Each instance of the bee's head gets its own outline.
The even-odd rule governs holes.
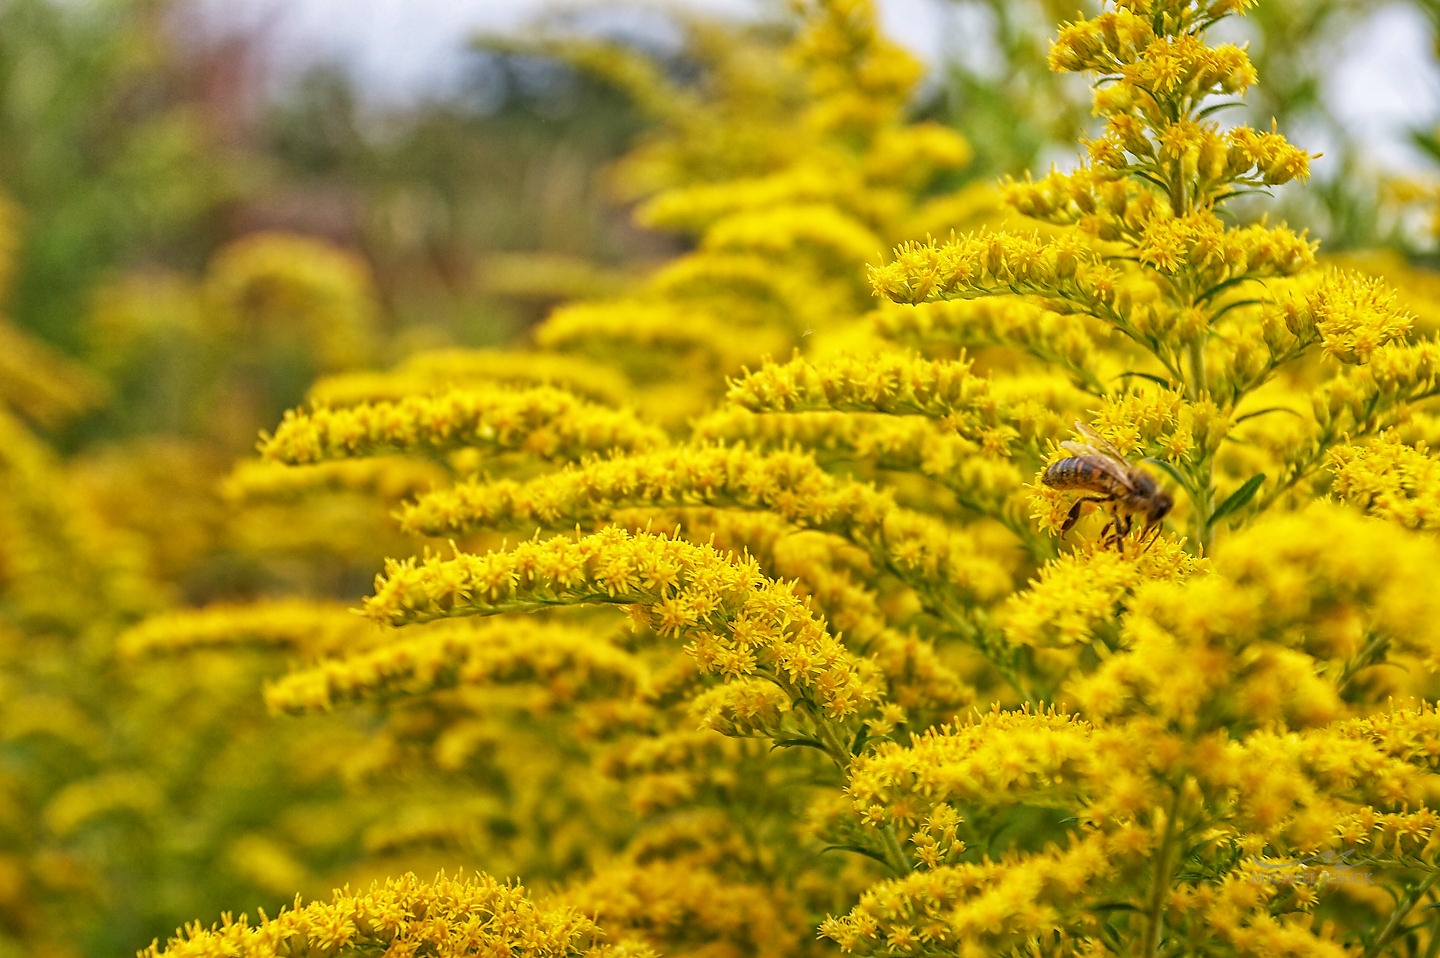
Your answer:
[[[1157,491],[1151,500],[1151,505],[1147,517],[1149,523],[1153,524],[1159,522],[1167,515],[1174,505],[1174,500],[1169,494],[1163,491]]]

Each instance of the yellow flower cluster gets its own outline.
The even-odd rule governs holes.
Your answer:
[[[363,607],[368,618],[395,625],[459,616],[587,603],[631,605],[638,620],[665,637],[690,639],[687,649],[703,670],[731,678],[759,674],[813,702],[826,715],[839,720],[871,709],[878,691],[874,671],[849,653],[787,588],[766,579],[753,561],[731,559],[712,549],[661,536],[629,535],[614,527],[575,541],[560,538],[523,543],[506,552],[390,562]]]
[[[848,791],[857,814],[871,824],[916,828],[931,812],[931,806],[943,804],[975,810],[1022,804],[1071,809],[1103,773],[1097,766],[1090,725],[1071,714],[995,710],[954,727],[943,726],[927,730],[906,747],[888,742],[853,764]]]
[[[846,357],[818,363],[797,359],[785,364],[770,363],[732,383],[728,399],[737,406],[757,412],[801,412],[825,410],[922,416],[940,420],[946,431],[974,440],[988,455],[1001,456],[1013,454],[1012,441],[1021,440],[1030,450],[1038,450],[1041,437],[1051,435],[1060,421],[1054,408],[1045,401],[1024,401],[1029,383],[1015,383],[995,388],[989,378],[976,373],[970,360],[929,360],[907,354],[887,354],[876,357]],[[1073,401],[1083,394],[1060,387],[1059,394]]]
[[[8,620],[31,630],[72,629],[90,622],[113,622],[159,607],[162,589],[150,579],[137,546],[103,520],[97,509],[73,485],[54,453],[11,414],[0,408],[0,475],[5,485],[5,495],[0,496],[0,553]]]
[[[395,455],[356,459],[336,459],[298,467],[272,461],[250,460],[238,464],[221,484],[221,495],[230,501],[281,502],[320,492],[350,491],[372,496],[388,503],[397,503],[442,485],[447,481],[450,472],[438,463]]]
[[[901,305],[953,299],[977,301],[963,316],[976,316],[981,330],[997,316],[1049,316],[1045,343],[1014,320],[983,336],[1065,369],[1077,384],[1097,394],[1122,377],[1138,397],[1152,381],[1178,401],[1166,418],[1210,423],[1193,441],[1176,429],[1171,443],[1145,446],[1183,487],[1193,547],[1208,548],[1223,520],[1253,514],[1308,478],[1345,428],[1375,429],[1398,403],[1429,389],[1427,346],[1402,343],[1410,321],[1377,282],[1350,275],[1260,290],[1259,281],[1291,278],[1314,265],[1314,244],[1284,227],[1227,225],[1220,210],[1236,193],[1307,177],[1309,156],[1274,133],[1219,125],[1208,119],[1214,97],[1242,94],[1255,76],[1244,50],[1231,45],[1207,46],[1204,31],[1234,10],[1228,4],[1128,3],[1066,26],[1051,51],[1052,68],[1097,73],[1095,107],[1107,125],[1078,170],[1007,184],[1006,198],[1018,212],[1052,225],[1055,234],[979,231],[939,243],[901,245],[890,263],[870,268],[875,292]],[[1302,372],[1300,362],[1316,344],[1329,355],[1362,364],[1359,376],[1341,377],[1316,398],[1329,409],[1322,433],[1304,438],[1286,435],[1262,458],[1229,449],[1242,421],[1267,410],[1300,405],[1292,394],[1262,409],[1242,410],[1262,388],[1284,374],[1285,384],[1314,392],[1313,374]],[[1134,343],[1096,363],[1090,353],[1099,325]],[[1348,412],[1350,421],[1330,430],[1329,424]],[[1047,514],[1058,501],[1042,491]],[[1257,497],[1267,476],[1279,477]]]
[[[1086,239],[1079,237],[978,231],[939,246],[910,242],[897,247],[892,263],[870,267],[870,282],[876,294],[897,303],[915,304],[943,298],[970,298],[1007,293],[1042,295],[1108,305],[1114,298],[1115,270],[1101,262],[1101,257]]]
[[[1330,452],[1328,461],[1334,472],[1332,491],[1342,501],[1356,505],[1369,514],[1384,518],[1409,528],[1430,531],[1440,528],[1440,465],[1423,440],[1413,445],[1405,444],[1392,430],[1361,444],[1337,447]]]
[[[1020,537],[1029,539],[1030,525],[1019,517],[1023,507],[1016,492],[1024,480],[1020,470],[1002,449],[986,449],[981,442],[988,440],[994,445],[1007,439],[1002,430],[986,431],[980,442],[921,417],[869,416],[830,412],[805,412],[782,415],[758,415],[736,408],[711,414],[693,424],[696,438],[709,442],[726,442],[760,448],[802,448],[811,450],[817,461],[827,466],[846,459],[866,462],[883,469],[924,476],[949,490],[958,504],[1006,524]],[[1030,420],[1026,399],[1004,404],[1022,422]],[[1030,410],[1053,409],[1032,396],[1036,403]]]
[[[295,465],[388,453],[441,453],[462,448],[488,448],[497,454],[516,450],[543,459],[578,459],[584,452],[614,449],[641,449],[657,444],[663,435],[657,428],[640,423],[631,413],[590,405],[565,392],[544,387],[526,390],[482,389],[454,390],[431,397],[408,397],[395,402],[363,403],[347,408],[289,412],[273,434],[262,438],[261,453],[269,460]]]
[[[713,381],[725,372],[766,353],[784,349],[789,339],[755,320],[766,318],[764,312],[752,316],[747,338],[733,336],[737,315],[720,316],[707,307],[666,300],[648,301],[617,300],[565,305],[554,311],[536,331],[536,344],[564,355],[580,356],[617,363],[634,378],[671,373],[677,366]]]
[[[558,528],[595,522],[624,507],[706,505],[771,511],[798,527],[836,533],[860,545],[913,584],[958,590],[984,599],[1007,593],[1011,579],[1004,565],[976,548],[970,537],[927,516],[898,508],[889,495],[867,484],[837,478],[821,470],[811,456],[796,451],[757,455],[741,446],[698,448],[676,447],[648,455],[600,460],[530,481],[465,482],[426,495],[403,508],[399,519],[406,531],[432,536],[451,535],[482,527]]]
[[[218,605],[202,609],[171,611],[152,616],[124,631],[116,639],[117,652],[125,658],[183,653],[191,650],[233,647],[276,647],[293,650],[309,656],[346,648],[376,630],[356,620],[343,604],[281,599],[268,602]]]
[[[364,954],[384,949],[386,954],[428,954],[450,958],[481,954],[506,954],[516,956],[594,956],[598,958],[639,958],[652,953],[640,945],[601,945],[597,925],[574,910],[562,907],[543,908],[530,902],[522,886],[505,884],[485,875],[451,878],[442,874],[427,882],[408,874],[379,883],[360,893],[337,889],[330,901],[300,902],[270,918],[262,913],[253,925],[243,916],[225,918],[211,929],[191,925],[164,946],[155,944],[140,954],[146,958],[162,956],[205,958],[240,958],[285,953]]]
[[[1135,560],[1114,551],[1084,551],[1065,556],[1046,566],[1028,588],[1010,595],[996,616],[1009,640],[1020,645],[1036,647],[1062,647],[1098,643],[1113,647],[1119,641],[1115,632],[1120,612],[1136,589],[1148,581],[1183,581],[1205,565],[1173,544],[1165,541]]]
[[[317,380],[306,393],[311,405],[328,408],[347,407],[367,402],[401,400],[409,396],[498,384],[553,386],[609,407],[622,404],[629,382],[614,368],[563,354],[543,353],[519,353],[496,350],[438,349],[415,354],[385,372],[355,371],[333,373]]]
[[[256,233],[225,247],[210,266],[205,291],[224,327],[243,334],[266,329],[262,336],[299,337],[307,353],[317,358],[323,368],[339,368],[368,360],[374,352],[378,309],[367,266],[355,255],[307,237],[282,233]]]
[[[596,917],[610,933],[650,943],[664,954],[680,954],[690,950],[719,955],[752,955],[758,958],[777,958],[790,953],[789,940],[798,917],[789,903],[772,888],[728,880],[710,871],[689,864],[661,862],[622,864],[607,869],[569,892],[566,898]]]
[[[47,428],[55,428],[100,405],[106,392],[99,380],[83,367],[70,361],[56,351],[22,332],[12,324],[0,317],[0,403],[18,412],[30,421]],[[0,248],[0,286],[3,286],[4,252]],[[0,246],[3,246],[3,222],[0,222]]]
[[[46,805],[44,812],[44,825],[56,835],[68,838],[79,834],[89,825],[111,814],[149,818],[163,811],[165,799],[157,783],[151,777],[133,771],[127,772],[118,770],[91,778],[74,781],[57,792]]]
[[[1318,334],[1325,354],[1347,364],[1365,364],[1371,362],[1377,349],[1406,336],[1414,320],[1398,303],[1394,292],[1381,278],[1331,272],[1306,300],[1304,310],[1287,311],[1287,324],[1297,335],[1312,328]]]
[[[1010,859],[942,866],[914,873],[904,878],[878,883],[865,891],[856,907],[845,917],[826,919],[819,928],[822,935],[835,941],[844,953],[866,955],[957,955],[974,958],[1003,954],[1025,954],[1036,942],[1059,939],[1073,944],[1073,954],[1107,954],[1099,948],[1084,950],[1099,930],[1087,924],[1077,903],[1084,887],[1106,881],[1115,871],[1102,842],[1093,841],[1028,857],[1023,863]]]
[[[877,331],[888,339],[914,346],[935,346],[946,342],[965,347],[1002,346],[1018,349],[1070,374],[1078,386],[1093,394],[1102,392],[1102,377],[1096,373],[1105,367],[1095,341],[1100,329],[1088,329],[1082,317],[1066,316],[1026,300],[1007,298],[985,298],[973,300],[935,301],[909,306],[888,303],[879,309],[873,319]]]
[[[556,699],[632,697],[645,691],[646,673],[632,655],[570,628],[556,625],[487,623],[485,627],[462,621],[437,623],[412,635],[291,672],[265,688],[265,701],[273,712],[294,713],[331,709],[340,703],[419,695],[456,686],[487,686],[517,683],[548,689]]]

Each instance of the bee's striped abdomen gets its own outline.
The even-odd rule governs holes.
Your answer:
[[[1068,457],[1049,465],[1042,476],[1042,481],[1045,485],[1060,489],[1083,489],[1089,491],[1107,491],[1110,484],[1108,476],[1093,464],[1080,457]]]

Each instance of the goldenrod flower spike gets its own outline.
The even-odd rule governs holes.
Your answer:
[[[809,455],[794,451],[762,454],[739,447],[678,447],[643,455],[595,461],[532,481],[466,482],[427,494],[401,510],[401,527],[409,533],[436,536],[453,535],[482,528],[562,529],[607,519],[623,508],[705,505],[770,511],[799,527],[837,533],[861,546],[913,585],[952,597],[958,592],[987,602],[1007,593],[1012,582],[1004,563],[978,547],[970,533],[931,516],[897,507],[892,497],[869,484],[839,479],[823,471]]]
[[[166,612],[149,618],[121,633],[116,641],[118,654],[128,658],[181,654],[195,650],[223,648],[278,648],[292,650],[307,657],[346,649],[379,636],[379,629],[358,619],[341,604],[291,599],[211,606],[207,608]]]
[[[1111,304],[1117,272],[1105,264],[1088,239],[1076,236],[1004,233],[982,230],[939,246],[910,242],[897,247],[893,263],[868,269],[873,292],[894,302],[914,304],[940,299],[977,297],[1011,293],[1039,295],[1094,306],[1096,311]]]
[[[997,613],[997,623],[1010,641],[1023,646],[1060,648],[1097,642],[1114,645],[1119,639],[1116,629],[1123,602],[1146,581],[1183,581],[1207,564],[1188,555],[1172,544],[1164,541],[1134,560],[1111,550],[1065,555],[1044,567],[1040,575],[1028,588],[1011,596]]]
[[[1311,418],[1300,435],[1276,444],[1275,456],[1280,462],[1277,480],[1260,502],[1262,508],[1276,501],[1309,478],[1324,461],[1330,450],[1343,440],[1355,442],[1390,428],[1409,405],[1440,395],[1440,340],[1413,342],[1398,340],[1376,347],[1365,365],[1345,366],[1335,376],[1309,393]]]
[[[97,407],[106,399],[106,388],[94,374],[7,320],[0,318],[0,402],[15,409],[32,422],[47,428],[56,428]],[[3,286],[4,258],[3,212],[0,212],[0,286]]]
[[[1412,445],[1405,444],[1395,432],[1387,431],[1374,439],[1354,445],[1341,446],[1331,450],[1327,463],[1333,472],[1332,493],[1342,501],[1356,505],[1369,514],[1386,519],[1408,528],[1429,531],[1440,529],[1440,461],[1424,440]]]
[[[0,587],[5,593],[6,619],[28,630],[80,630],[146,613],[164,605],[161,587],[151,579],[145,556],[131,540],[116,531],[76,487],[58,457],[19,420],[0,407],[0,527],[0,553],[3,557]]]
[[[843,719],[876,708],[879,691],[874,667],[854,658],[789,589],[764,577],[754,561],[725,556],[711,548],[654,535],[633,535],[611,528],[575,541],[560,538],[522,543],[507,552],[388,562],[372,596],[363,602],[366,616],[394,626],[454,616],[485,615],[555,606],[602,603],[632,606],[632,615],[663,637],[690,639],[687,649],[704,671],[731,678],[760,674],[814,703],[827,719]]]
[[[912,305],[885,303],[871,316],[878,334],[906,345],[920,347],[953,344],[965,347],[1008,346],[1023,350],[1051,368],[1061,368],[1086,392],[1102,394],[1105,362],[1092,333],[1083,322],[1028,301],[1008,296],[973,300],[935,301]]]
[[[225,914],[217,925],[207,929],[196,922],[162,946],[157,942],[140,953],[141,958],[252,958],[281,954],[429,954],[449,956],[503,954],[520,958],[554,958],[558,956],[605,958],[654,958],[648,948],[636,945],[601,945],[601,928],[574,908],[533,905],[522,886],[504,883],[483,874],[451,878],[443,874],[426,882],[409,873],[357,892],[337,888],[330,901],[297,902],[270,919],[261,911],[255,922]]]
[[[1093,935],[1094,919],[1084,906],[1084,888],[1109,882],[1116,869],[1100,835],[1064,848],[1054,847],[1027,857],[1007,856],[963,864],[944,864],[870,886],[847,916],[826,918],[819,934],[836,942],[843,954],[885,956],[899,954],[924,955],[956,955],[969,958],[1028,953],[1036,941],[1086,942]],[[1062,954],[1112,954],[1110,950],[1076,948]]]
[[[341,368],[367,361],[377,345],[379,309],[378,298],[366,263],[356,254],[311,237],[281,232],[263,232],[246,235],[219,250],[210,264],[204,290],[217,326],[223,329],[258,328],[266,338],[300,340],[326,368]]]
[[[862,223],[826,204],[793,206],[765,212],[753,212],[719,221],[706,232],[703,242],[704,249],[814,258],[818,266],[840,271],[861,263],[885,242],[882,238]]]
[[[738,214],[821,204],[833,215],[837,205],[863,222],[875,219],[874,198],[867,194],[858,170],[836,162],[828,169],[822,166],[803,166],[762,176],[732,179],[721,183],[707,183],[667,190],[641,206],[637,213],[638,221],[649,227],[703,234],[712,226]],[[764,260],[758,257],[749,256],[726,261],[733,266],[748,262],[754,267]],[[770,282],[782,275],[772,270],[755,272]],[[663,269],[664,273],[694,261],[683,259]],[[873,248],[861,254],[862,259],[874,252]]]
[[[987,455],[1010,457],[1014,440],[1019,439],[1037,456],[1071,412],[1088,408],[1094,398],[1050,375],[1019,375],[995,379],[974,373],[969,359],[931,360],[908,354],[886,354],[879,356],[845,356],[819,362],[797,358],[787,363],[769,363],[732,381],[727,399],[734,405],[756,413],[845,412],[878,413],[888,416],[915,416],[935,420],[929,442],[942,442],[957,435],[978,443]],[[899,422],[878,424],[857,418],[837,417],[816,422],[856,436],[873,429],[875,447],[885,447],[912,429],[922,432],[930,426]],[[801,445],[824,445],[826,435],[804,433],[803,421],[783,420],[773,428],[802,430],[796,434]]]
[[[960,506],[997,519],[1025,539],[1033,531],[1028,521],[1016,519],[1016,494],[1028,477],[1007,453],[1014,442],[1006,427],[980,431],[978,441],[945,428],[944,424],[918,417],[868,416],[830,412],[807,412],[778,415],[758,415],[732,408],[709,415],[693,424],[695,438],[707,442],[726,441],[759,449],[810,449],[821,464],[848,460],[866,462],[879,469],[922,475],[946,488]],[[1007,407],[1027,420],[1024,400]],[[1038,434],[1045,434],[1041,423],[1022,423],[1035,426]]]
[[[853,764],[847,790],[857,815],[871,826],[896,825],[904,833],[917,826],[933,804],[945,803],[968,808],[1002,808],[1019,803],[1074,810],[1097,786],[1098,766],[1092,726],[1078,717],[1057,712],[995,711],[969,716],[963,724],[930,729],[915,737],[908,746],[885,742]]]
[[[293,671],[265,687],[265,703],[274,712],[297,714],[312,711],[327,711],[339,704],[420,695],[456,686],[533,685],[552,691],[557,700],[573,701],[591,698],[631,697],[643,692],[648,674],[635,657],[577,627],[541,623],[521,622],[441,622],[401,636],[370,643],[370,647]]]
[[[567,890],[562,900],[596,916],[613,935],[651,941],[665,955],[682,955],[703,941],[699,951],[757,958],[782,958],[793,953],[796,925],[804,922],[789,890],[730,876],[733,860],[719,862],[709,869],[691,862],[658,860],[623,862],[605,868],[593,878]],[[717,836],[708,833],[704,843],[713,845]]]
[[[575,459],[590,451],[642,449],[660,444],[664,435],[658,428],[642,424],[631,412],[592,405],[562,391],[545,387],[523,390],[492,388],[455,390],[428,397],[411,396],[394,402],[366,403],[343,409],[318,408],[310,412],[290,411],[272,435],[262,436],[260,451],[267,459],[292,465],[392,453],[432,454],[461,449],[479,449],[490,453],[521,452],[546,460]]]
[[[331,408],[354,406],[365,402],[392,401],[454,389],[492,388],[500,383],[523,387],[548,386],[565,390],[582,399],[608,406],[620,406],[632,386],[619,370],[582,358],[551,353],[451,348],[415,353],[387,371],[350,371],[322,376],[307,390],[306,399],[312,406]]]
[[[788,412],[814,410],[860,411],[924,415],[933,417],[973,415],[990,407],[988,380],[972,373],[969,361],[939,361],[904,355],[889,354],[876,357],[851,357],[818,364],[797,358],[785,364],[769,363],[731,383],[727,401],[753,411]]]
[[[303,466],[286,465],[276,461],[250,460],[239,463],[223,481],[220,491],[226,499],[250,502],[286,502],[310,495],[344,491],[369,494],[383,502],[397,503],[443,485],[450,480],[450,472],[439,463],[396,455],[362,459],[334,460]]]
[[[1078,384],[1092,392],[1149,390],[1148,379],[1180,398],[1182,411],[1228,423],[1211,442],[1177,455],[1170,449],[1144,449],[1161,457],[1190,507],[1178,513],[1190,523],[1192,549],[1208,549],[1221,520],[1237,521],[1259,511],[1315,466],[1316,457],[1289,456],[1287,473],[1275,481],[1274,462],[1255,464],[1269,470],[1227,477],[1219,448],[1246,414],[1236,407],[1320,339],[1333,355],[1362,362],[1378,356],[1401,323],[1376,319],[1387,307],[1373,291],[1355,290],[1338,300],[1327,332],[1285,332],[1261,282],[1290,278],[1314,266],[1315,244],[1302,235],[1264,222],[1235,228],[1219,215],[1233,196],[1307,178],[1311,156],[1274,132],[1222,127],[1210,117],[1222,98],[1242,96],[1256,76],[1243,49],[1230,44],[1208,44],[1210,26],[1244,7],[1242,3],[1116,2],[1092,17],[1065,25],[1051,49],[1050,64],[1056,71],[1085,71],[1095,77],[1094,109],[1106,122],[1077,169],[1006,183],[1005,198],[1018,213],[1050,224],[1045,234],[987,230],[896,247],[892,262],[871,267],[872,289],[897,304],[928,304],[937,300],[1017,301],[1030,310],[1049,310],[1067,348],[1052,351]],[[1112,330],[1135,345],[1106,351],[1110,368],[1097,368],[1080,338],[1098,325]],[[1016,345],[1036,351],[1021,327]]]
[[[788,349],[792,336],[768,323],[745,323],[746,336],[736,336],[736,315],[718,311],[709,304],[656,298],[573,303],[556,308],[534,331],[537,344],[549,350],[604,359],[635,376],[662,373],[668,378],[675,375],[674,364],[681,363],[712,378],[771,352]],[[759,313],[756,318],[767,318],[769,313]]]

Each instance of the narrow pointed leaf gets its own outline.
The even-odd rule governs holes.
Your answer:
[[[1242,283],[1249,281],[1252,277],[1245,275],[1232,277],[1217,284],[1202,292],[1198,298],[1200,302],[1207,302],[1226,290]]]
[[[1209,519],[1209,524],[1213,527],[1222,519],[1234,513],[1248,503],[1254,496],[1266,478],[1265,474],[1256,474],[1248,479],[1216,508]]]
[[[1274,406],[1267,407],[1244,414],[1235,419],[1235,425],[1252,418],[1275,412],[1283,412],[1298,416],[1302,415],[1297,411],[1287,407]]]
[[[1223,307],[1215,312],[1212,320],[1218,320],[1232,310],[1248,306],[1259,305],[1263,305],[1264,301],[1256,298],[1246,298],[1248,299],[1237,300],[1227,304]]]
[[[1117,379],[1123,379],[1132,377],[1136,377],[1148,380],[1156,383],[1169,390],[1173,390],[1172,384],[1164,378],[1158,375],[1149,373],[1133,371],[1118,374]]]
[[[828,752],[823,745],[818,740],[806,738],[797,738],[793,739],[778,740],[772,745],[772,750],[784,748],[805,747],[812,748],[822,752]]]
[[[821,849],[822,853],[833,851],[847,851],[859,854],[877,861],[888,868],[892,867],[890,862],[886,860],[884,856],[874,851],[855,844],[834,844],[825,846]]]
[[[1201,110],[1196,115],[1196,119],[1204,119],[1224,109],[1239,107],[1244,105],[1238,101],[1227,101],[1217,103]]]

